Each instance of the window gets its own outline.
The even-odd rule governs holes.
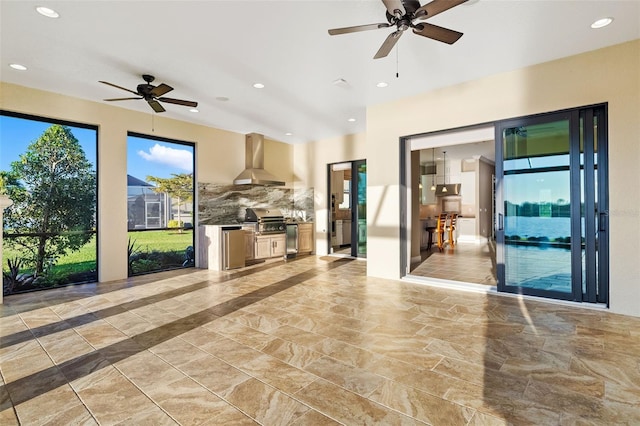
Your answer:
[[[56,287],[64,285],[97,281],[97,128],[81,124],[50,120],[37,117],[1,111],[0,116],[0,191],[12,199],[13,205],[6,210],[3,219],[3,284],[4,294],[9,294]]]
[[[186,142],[129,133],[128,137],[127,204],[129,240],[128,247],[128,276],[177,268],[194,266],[194,207],[194,145]]]
[[[349,209],[350,207],[350,192],[351,180],[344,180],[343,183],[343,202],[338,205],[339,209]]]

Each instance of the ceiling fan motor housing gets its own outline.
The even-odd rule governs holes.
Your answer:
[[[150,84],[139,84],[137,87],[137,92],[146,99],[147,97],[151,98],[151,94],[149,93],[156,87]]]
[[[414,26],[412,21],[416,18],[414,15],[416,10],[420,8],[420,4],[419,1],[413,0],[403,0],[402,3],[406,13],[402,16],[398,15],[394,16],[387,11],[386,16],[388,21],[391,25],[395,25],[399,31],[404,31]]]

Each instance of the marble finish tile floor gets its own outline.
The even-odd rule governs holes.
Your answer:
[[[401,424],[462,425],[640,425],[640,319],[577,307],[429,287],[401,281],[369,278],[365,275],[366,262],[343,258],[306,256],[288,262],[278,261],[226,272],[191,269],[154,274],[118,282],[78,286],[7,297],[0,309],[0,424],[5,425],[141,425],[397,425]]]

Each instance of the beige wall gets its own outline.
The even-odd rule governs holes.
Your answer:
[[[366,155],[366,135],[362,133],[349,135],[342,137],[328,139],[306,144],[295,145],[293,161],[294,175],[294,187],[314,187],[315,207],[316,255],[326,255],[329,249],[327,239],[329,213],[328,209],[327,164],[364,159]]]
[[[127,172],[127,131],[196,143],[196,181],[210,183],[230,183],[245,168],[245,135],[188,123],[168,118],[169,114],[153,116],[149,113],[137,112],[98,102],[88,101],[6,83],[0,83],[0,109],[50,118],[99,126],[98,136],[99,186],[99,235],[99,278],[101,282],[127,278],[126,250],[128,237],[127,232],[126,176]],[[292,161],[293,155],[293,146],[267,139],[265,146],[265,168],[292,186],[293,177]]]
[[[466,126],[508,118],[604,102],[609,104],[611,263],[611,309],[616,312],[640,316],[640,261],[640,176],[637,172],[640,156],[640,39],[609,48],[484,78],[394,102],[370,107],[367,112],[367,132],[293,146],[267,140],[265,167],[295,187],[313,187],[315,193],[317,254],[326,254],[328,217],[326,164],[361,159],[367,159],[368,275],[395,279],[400,276],[399,241],[399,137],[403,136]],[[90,124],[99,125],[100,207],[100,281],[107,281],[126,277],[126,180],[126,132],[131,131],[195,142],[197,155],[196,177],[199,182],[230,182],[244,166],[244,135],[186,123],[156,115],[152,132],[150,114],[135,112],[98,102],[92,102],[2,83],[0,87],[0,109]]]
[[[460,127],[502,119],[599,103],[608,102],[609,112],[610,187],[611,309],[616,312],[640,316],[640,256],[640,175],[638,171],[640,159],[640,40],[631,42],[510,72],[495,75],[394,102],[369,108],[367,113],[368,211],[368,275],[398,279],[400,266],[399,251],[399,170],[398,157],[400,136]]]

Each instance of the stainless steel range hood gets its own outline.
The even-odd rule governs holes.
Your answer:
[[[264,136],[257,133],[251,133],[246,135],[245,146],[245,169],[235,178],[233,183],[237,185],[257,185],[284,186],[285,183],[264,169]]]

